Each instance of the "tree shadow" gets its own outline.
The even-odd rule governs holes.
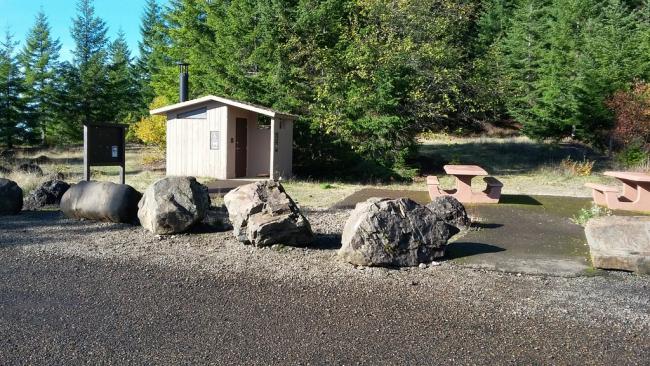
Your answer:
[[[370,188],[364,188],[346,197],[341,201],[338,202],[331,207],[333,209],[351,209],[355,207],[357,203],[364,202],[368,199],[374,197],[378,197],[394,199],[405,197],[405,198],[409,198],[421,204],[425,204],[431,201],[427,191],[397,190]]]
[[[457,242],[451,244],[447,246],[445,258],[449,260],[471,256],[476,255],[489,253],[493,253],[505,251],[506,249],[496,246],[487,244],[470,242]]]
[[[500,198],[499,203],[502,204],[525,205],[529,205],[540,206],[543,204],[533,197],[528,195],[502,195]]]
[[[472,223],[471,226],[472,228],[483,229],[496,229],[504,226],[502,225],[504,224],[492,223],[487,223],[475,222],[477,223]]]
[[[428,144],[420,145],[418,157],[412,162],[419,167],[422,175],[444,174],[443,166],[447,164],[472,164],[481,166],[491,174],[502,175],[526,173],[537,170],[546,166],[558,164],[563,159],[568,158],[579,161],[587,159],[596,161],[596,169],[601,169],[605,167],[607,161],[607,157],[584,145],[571,143],[538,143],[527,141],[496,142],[485,141],[453,144]]]

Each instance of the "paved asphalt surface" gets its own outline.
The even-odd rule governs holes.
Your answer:
[[[469,296],[443,296],[415,283],[366,283],[362,287],[353,282],[333,284],[270,281],[261,276],[227,276],[190,271],[168,271],[134,261],[116,262],[27,253],[15,248],[0,248],[0,364],[370,364],[648,364],[650,360],[649,324],[622,324],[612,327],[608,318],[601,324],[576,320],[570,309],[565,316],[532,317],[525,312],[514,313],[505,308],[500,298],[480,304]]]

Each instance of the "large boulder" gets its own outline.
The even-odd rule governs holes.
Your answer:
[[[0,215],[13,215],[18,214],[22,210],[23,204],[23,193],[22,189],[18,186],[16,182],[6,179],[0,177]]]
[[[137,222],[138,203],[142,196],[139,192],[130,186],[109,182],[81,181],[68,189],[61,199],[60,206],[61,211],[68,217],[73,218],[112,222],[133,223]]]
[[[18,166],[17,170],[24,173],[30,174],[34,174],[40,176],[44,175],[42,170],[37,164],[31,163],[25,163]]]
[[[25,201],[25,210],[33,210],[41,208],[47,205],[59,205],[60,201],[64,194],[70,187],[69,183],[59,180],[51,180],[43,183],[38,188],[31,192]]]
[[[460,231],[457,228],[446,223],[426,207],[408,198],[391,199],[385,198],[371,198],[365,202],[358,203],[346,223],[342,236],[342,246],[338,253],[339,257],[352,264],[368,266],[416,266],[422,263],[430,262],[445,255],[445,249],[448,239]]]
[[[155,182],[148,187],[139,203],[138,217],[142,226],[153,233],[158,234],[170,234],[184,232],[195,224],[201,222],[205,216],[210,206],[210,199],[207,188],[201,184],[193,177],[166,177]]]
[[[259,246],[269,246],[274,244],[299,245],[306,245],[312,241],[313,235],[309,222],[302,214],[296,204],[286,192],[281,184],[272,180],[267,180],[253,183],[239,187],[226,194],[224,199],[234,231],[236,238],[243,243]]]
[[[594,267],[606,269],[615,269],[650,274],[650,216],[643,217],[606,216],[590,220],[585,227],[585,233],[587,238]]]
[[[458,201],[455,197],[448,195],[436,197],[426,205],[434,214],[435,216],[449,224],[463,230],[470,227],[471,221],[462,203]]]

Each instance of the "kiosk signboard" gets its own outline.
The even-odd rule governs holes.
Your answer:
[[[120,180],[121,184],[125,184],[125,147],[126,125],[118,124],[88,124],[84,125],[84,180],[90,180],[90,166],[120,166]]]

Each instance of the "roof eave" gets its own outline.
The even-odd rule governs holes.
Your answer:
[[[201,98],[179,103],[156,109],[150,111],[150,115],[165,115],[170,112],[179,109],[190,107],[194,105],[209,102],[216,102],[247,110],[274,118],[282,118],[294,120],[298,118],[297,116],[289,114],[282,113],[237,101],[212,95],[208,95]]]

